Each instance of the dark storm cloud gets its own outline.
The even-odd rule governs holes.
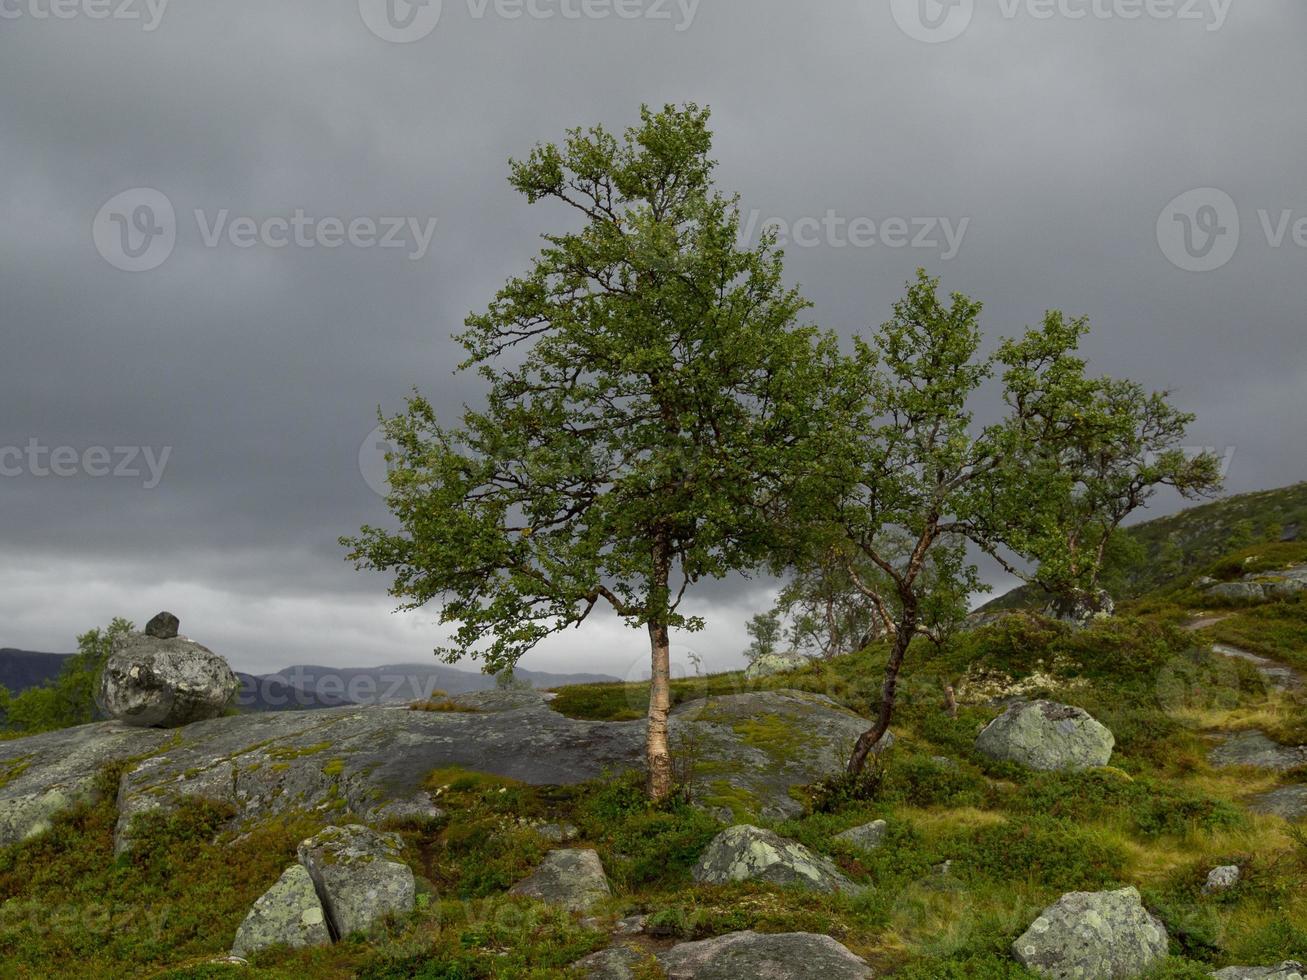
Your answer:
[[[358,463],[378,406],[393,412],[416,384],[447,414],[480,395],[477,379],[452,374],[460,352],[448,337],[534,254],[537,233],[569,218],[525,203],[506,185],[506,160],[576,124],[628,125],[641,102],[695,101],[713,106],[722,187],[740,192],[750,222],[778,222],[789,240],[787,270],[816,304],[812,318],[846,334],[879,321],[919,264],[985,301],[989,331],[1010,334],[1054,306],[1091,316],[1093,367],[1168,389],[1199,416],[1192,443],[1233,450],[1230,490],[1280,485],[1303,477],[1303,279],[1307,256],[1294,229],[1307,212],[1301,177],[1307,124],[1299,110],[1307,13],[1296,0],[1040,0],[803,4],[780,0],[446,1],[437,8],[375,2],[0,0],[0,319],[0,447],[75,450],[70,476],[39,475],[24,456],[18,475],[3,477],[1,643],[63,650],[75,632],[120,611],[144,620],[159,605],[190,604],[193,634],[233,651],[241,666],[421,659],[438,636],[429,613],[390,618],[382,580],[348,570],[334,539],[385,514]],[[176,211],[176,245],[150,271],[122,272],[95,248],[120,227],[97,217],[111,198],[133,188],[152,188]],[[702,593],[713,629],[686,641],[719,665],[743,647],[739,627],[764,586],[733,584]],[[550,645],[531,665],[624,670],[640,640],[609,624]],[[90,474],[86,452],[95,448],[171,451],[160,478]],[[1238,250],[1211,272],[1184,271],[1159,243],[1159,221],[1210,263],[1221,260],[1238,222]],[[1187,215],[1163,214],[1169,202],[1199,187],[1229,196],[1191,199]],[[410,44],[377,36],[409,30]]]

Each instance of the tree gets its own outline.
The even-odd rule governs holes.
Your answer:
[[[777,652],[782,633],[780,611],[772,610],[768,612],[756,614],[746,625],[746,631],[751,638],[750,646],[744,651],[745,657],[752,662],[762,657],[771,655]]]
[[[850,561],[856,565],[858,577],[865,581],[878,580],[882,573],[874,565],[832,548],[795,567],[790,579],[780,593],[776,613],[790,620],[789,637],[794,648],[826,659],[863,649],[876,639],[892,631],[893,627],[855,584],[848,567]]]
[[[848,771],[857,776],[892,721],[900,672],[913,639],[924,636],[941,642],[981,585],[971,551],[977,547],[1015,568],[1017,561],[1037,561],[1050,583],[1078,587],[1096,579],[1105,549],[1081,536],[1110,524],[1112,529],[1162,481],[1177,484],[1180,454],[1166,443],[1183,432],[1185,417],[1168,409],[1163,396],[1137,399],[1135,385],[1086,378],[1084,361],[1074,355],[1087,323],[1049,312],[1042,327],[1002,345],[994,355],[981,358],[980,304],[955,292],[947,305],[938,297],[938,281],[920,270],[890,319],[869,341],[857,337],[850,370],[840,375],[846,394],[823,419],[824,464],[796,500],[805,511],[796,519],[812,529],[806,540],[841,554],[853,584],[894,629],[874,725],[860,737],[850,757]],[[978,429],[972,422],[976,393],[1000,370],[1007,412],[998,422]],[[1162,462],[1141,459],[1144,449],[1161,447]],[[861,573],[868,564],[878,572],[876,579]]]
[[[0,711],[8,731],[32,734],[86,724],[96,720],[99,713],[96,701],[101,673],[107,660],[131,634],[134,626],[125,619],[115,618],[105,629],[91,629],[77,638],[78,652],[69,657],[54,680],[40,687],[31,688],[14,696],[0,686]]]
[[[832,341],[795,322],[807,303],[782,283],[782,258],[771,235],[754,248],[740,246],[738,203],[713,189],[709,112],[692,106],[641,112],[641,124],[619,139],[601,128],[572,131],[563,146],[544,145],[511,166],[511,182],[531,202],[561,202],[580,219],[581,229],[550,236],[528,275],[510,280],[485,313],[468,317],[461,341],[490,388],[485,410],[465,409],[460,428],[442,428],[430,404],[415,392],[405,413],[384,422],[393,451],[388,504],[400,526],[397,532],[368,527],[344,542],[357,566],[394,572],[392,592],[409,609],[440,599],[440,621],[457,625],[453,645],[436,651],[450,663],[466,655],[483,657],[489,670],[504,670],[547,636],[583,624],[600,603],[648,634],[652,656],[647,740],[648,794],[659,800],[673,788],[668,740],[670,630],[700,630],[703,621],[681,610],[690,585],[768,562],[781,536],[775,527],[806,430],[821,413],[815,404],[838,353]]]

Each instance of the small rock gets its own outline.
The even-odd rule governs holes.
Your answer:
[[[239,928],[231,950],[231,956],[245,958],[263,949],[274,946],[297,948],[330,944],[331,938],[322,906],[317,896],[311,876],[301,865],[297,864],[287,869],[275,884],[256,901]]]
[[[846,830],[836,835],[834,839],[846,842],[857,848],[867,851],[873,850],[880,846],[888,827],[885,820],[877,820],[866,824]]]
[[[633,968],[648,961],[649,957],[625,946],[616,946],[592,954],[573,964],[571,969],[576,971],[587,980],[635,980],[636,976]]]
[[[111,656],[102,671],[98,701],[109,715],[131,726],[173,728],[220,716],[239,689],[239,681],[223,658],[197,643],[179,638],[162,638],[139,635]]]
[[[551,843],[567,843],[576,839],[580,836],[580,830],[574,825],[566,821],[557,823],[547,823],[534,828],[537,834]]]
[[[156,614],[147,624],[144,631],[146,636],[161,639],[169,639],[177,637],[180,625],[178,617],[171,613],[166,611]]]
[[[1228,890],[1236,886],[1242,877],[1238,866],[1231,865],[1215,868],[1210,872],[1203,888],[1204,893],[1211,894]]]
[[[1143,907],[1138,890],[1131,887],[1117,891],[1092,893],[1079,892],[1066,894],[1056,903],[1045,910],[1013,945],[1012,952],[1017,961],[1035,973],[1058,980],[1079,980],[1083,978],[1108,978],[1126,980],[1140,976],[1168,954],[1168,938],[1164,926]]]
[[[722,832],[710,842],[693,869],[693,879],[699,883],[716,884],[753,880],[823,892],[849,892],[859,890],[857,885],[840,872],[828,858],[816,854],[798,842],[784,839],[770,831],[747,825],[737,825]]]
[[[422,791],[411,798],[386,801],[373,807],[367,813],[366,817],[369,823],[381,824],[390,821],[402,823],[409,822],[427,822],[439,819],[445,815],[445,811],[434,804],[429,793]]]
[[[792,652],[782,654],[765,654],[754,659],[745,670],[746,678],[753,679],[785,673],[800,669],[810,663],[810,659]]]
[[[648,915],[637,915],[619,919],[614,929],[614,934],[620,936],[630,936],[644,934]]]
[[[869,980],[873,975],[866,962],[828,936],[808,933],[764,934],[749,931],[734,933],[702,941],[680,944],[657,957],[670,980],[740,980],[744,978],[772,978],[788,980]]]
[[[611,895],[611,889],[597,852],[591,849],[560,849],[550,851],[534,873],[511,888],[509,893],[533,898],[548,904],[579,912],[586,911],[599,901]]]
[[[1210,975],[1218,980],[1307,980],[1307,968],[1299,961],[1285,961],[1277,966],[1271,967],[1229,967],[1215,972]]]
[[[1300,525],[1295,523],[1288,525],[1284,528],[1280,538],[1280,543],[1288,543],[1295,542],[1299,539],[1300,531]]]
[[[402,844],[398,835],[378,833],[361,825],[328,828],[298,846],[298,860],[308,871],[323,903],[333,938],[340,939],[357,932],[367,933],[389,914],[405,915],[414,909],[416,888],[413,872],[400,858]]]
[[[1112,733],[1082,709],[1046,701],[1013,704],[981,732],[975,743],[976,750],[992,758],[1014,762],[1038,771],[1074,771],[1108,765],[1115,743]]]

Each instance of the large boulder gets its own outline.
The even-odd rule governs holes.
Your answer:
[[[547,904],[578,912],[587,911],[596,903],[611,896],[611,888],[597,852],[592,849],[557,849],[549,852],[536,871],[510,888],[510,894],[533,898]]]
[[[359,825],[328,828],[299,844],[297,853],[300,864],[308,871],[324,909],[332,937],[338,940],[357,932],[367,933],[389,914],[403,915],[412,911],[415,904],[416,883],[413,872],[401,859],[401,840],[396,834],[381,834]]]
[[[243,958],[268,947],[279,946],[298,948],[330,944],[331,938],[324,911],[309,873],[303,866],[296,864],[287,869],[275,884],[256,901],[239,928],[230,955]]]
[[[774,653],[759,656],[753,660],[745,670],[745,676],[750,679],[755,679],[789,672],[800,669],[811,662],[808,658],[796,653]]]
[[[239,690],[239,681],[223,658],[197,643],[180,637],[165,638],[142,635],[134,637],[108,659],[101,676],[98,701],[109,716],[136,727],[174,728],[220,716]]]
[[[722,832],[713,839],[701,855],[693,870],[694,881],[707,884],[722,884],[750,880],[829,893],[858,891],[858,886],[849,879],[826,857],[816,854],[800,843],[782,838],[773,832],[749,825],[737,825]]]
[[[748,931],[734,933],[702,941],[680,944],[657,957],[669,980],[740,980],[745,977],[760,980],[869,980],[873,975],[867,963],[829,936],[804,933],[764,934]]]
[[[1277,966],[1269,967],[1230,967],[1211,973],[1216,980],[1307,980],[1307,967],[1297,961],[1285,961]]]
[[[1066,894],[1042,913],[1012,946],[1013,956],[1028,970],[1055,980],[1129,980],[1146,973],[1156,962],[1168,956],[1168,938],[1164,925],[1143,907],[1138,890],[1130,887],[1117,891],[1091,893],[1079,892]]]
[[[976,749],[991,758],[1014,762],[1031,769],[1043,771],[1072,771],[1108,765],[1116,741],[1111,732],[1082,709],[1043,700],[1014,704],[983,729],[975,743]]]
[[[1266,598],[1266,590],[1263,584],[1251,581],[1240,581],[1223,583],[1211,587],[1206,590],[1206,594],[1212,597],[1236,602],[1259,601]]]

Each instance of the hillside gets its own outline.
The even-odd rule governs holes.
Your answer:
[[[15,694],[32,687],[40,686],[53,680],[63,667],[67,655],[26,651],[9,648],[0,648],[0,686]]]
[[[464,693],[411,710],[384,706],[218,718],[170,732],[94,725],[0,744],[0,956],[13,976],[435,978],[719,978],[767,975],[738,964],[785,956],[794,977],[893,977],[899,980],[1037,980],[1016,953],[1056,957],[1077,944],[1038,939],[1059,922],[1059,902],[1093,900],[1133,907],[1141,933],[1102,944],[1100,965],[1151,949],[1147,967],[1115,974],[1104,964],[1087,979],[1198,980],[1235,966],[1268,971],[1223,973],[1220,978],[1290,978],[1270,969],[1307,953],[1307,543],[1242,546],[1241,532],[1213,544],[1245,514],[1266,514],[1301,491],[1291,487],[1278,502],[1246,502],[1168,525],[1207,558],[1083,631],[1020,612],[964,634],[942,648],[921,642],[910,650],[892,746],[879,757],[869,790],[827,780],[865,722],[888,652],[881,646],[777,676],[722,674],[675,681],[672,729],[682,794],[665,806],[645,803],[638,771],[646,685],[615,682],[562,687],[548,698],[530,691]],[[325,931],[306,948],[247,951],[242,965],[223,962],[237,935],[251,937],[251,908],[297,868],[312,868],[324,827],[361,824],[385,832],[357,884],[396,903],[371,936],[333,943]],[[1082,767],[1041,770],[984,748],[977,734],[1040,698],[1051,718],[1101,726],[1107,755]],[[715,877],[741,834],[752,853],[782,855],[768,874]],[[351,885],[348,876],[306,886],[310,906]],[[946,684],[956,689],[957,715],[944,710]],[[384,873],[404,885],[393,893],[374,876]],[[1193,581],[1203,571],[1227,589]]]
[[[1296,540],[1307,523],[1307,482],[1286,487],[1231,496],[1127,527],[1123,533],[1135,547],[1126,564],[1117,564],[1105,578],[1116,599],[1139,598],[1164,586],[1181,584],[1200,573],[1234,547],[1272,539]],[[1023,585],[983,605],[982,613],[1031,607],[1047,601],[1039,590]]]

